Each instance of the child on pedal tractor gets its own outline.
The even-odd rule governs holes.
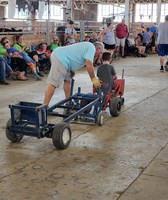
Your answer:
[[[102,90],[105,87],[110,89],[114,87],[115,85],[115,84],[114,80],[118,78],[117,77],[114,67],[111,64],[112,58],[111,54],[108,52],[104,52],[102,55],[102,63],[104,63],[100,65],[97,70],[97,76],[102,82],[102,88],[103,86]]]

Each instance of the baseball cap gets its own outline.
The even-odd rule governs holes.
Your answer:
[[[59,40],[58,36],[54,36],[53,40],[54,39],[55,40]]]

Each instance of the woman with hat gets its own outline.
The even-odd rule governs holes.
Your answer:
[[[56,48],[60,46],[61,46],[59,42],[59,40],[58,36],[54,36],[53,41],[50,45],[50,50],[51,52]]]

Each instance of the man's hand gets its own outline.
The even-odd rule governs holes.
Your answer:
[[[101,82],[98,78],[94,77],[93,79],[92,77],[92,82],[95,88],[100,88],[101,86]]]

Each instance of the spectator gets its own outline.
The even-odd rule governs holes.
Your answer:
[[[91,35],[89,42],[94,43],[98,41],[98,36],[96,32],[93,32]]]
[[[9,63],[9,64],[13,70],[18,69],[19,71],[19,73],[17,77],[18,80],[25,80],[29,79],[25,76],[25,72],[27,71],[27,67],[26,62],[23,58],[17,57],[10,57],[9,59],[7,51],[4,47],[6,43],[9,43],[9,41],[7,37],[3,37],[1,40],[1,50],[2,48],[1,54],[2,52],[5,54],[2,54],[3,57],[7,59],[7,63]]]
[[[145,45],[146,49],[146,54],[149,49],[150,39],[150,31],[148,26],[146,29],[146,31],[144,31],[143,36],[143,40],[142,41],[144,47]]]
[[[145,26],[143,21],[141,24],[141,29],[140,33],[144,33],[145,29]]]
[[[56,48],[60,46],[61,46],[59,42],[59,40],[58,36],[54,36],[53,41],[50,45],[50,50],[51,52]]]
[[[9,85],[9,81],[8,83],[6,79],[7,75],[8,75],[12,77],[16,76],[16,74],[17,76],[19,72],[13,72],[12,68],[8,65],[6,60],[2,57],[0,57],[0,84],[5,85]],[[28,78],[24,77],[25,79],[23,80],[28,80],[26,79]]]
[[[26,62],[26,63],[30,68],[34,75],[34,78],[37,80],[41,80],[40,76],[37,74],[36,68],[34,62],[28,55],[23,52],[20,52],[13,47],[10,46],[9,42],[8,42],[4,44],[4,46],[8,53],[8,56],[11,57],[23,58]]]
[[[146,56],[145,52],[146,48],[147,47],[143,46],[142,42],[143,38],[141,34],[137,34],[139,35],[135,38],[135,43],[136,47],[138,50],[138,57],[146,57]]]
[[[150,44],[149,44],[152,51],[152,54],[156,53],[156,32],[151,32]]]
[[[90,38],[90,36],[88,35],[86,35],[84,41],[85,41],[89,42]]]
[[[126,24],[125,23],[125,19],[122,19],[122,22],[118,24],[117,23],[116,30],[116,50],[117,54],[119,51],[120,45],[121,47],[121,55],[124,59],[125,57],[124,50],[126,37],[128,36],[128,29]]]
[[[93,32],[91,35],[89,42],[93,43],[94,45],[94,43],[99,41],[98,38],[98,36],[96,32]],[[94,57],[94,66],[96,67],[100,65],[101,63],[101,54],[99,54],[99,55]]]
[[[137,48],[135,43],[135,39],[134,38],[133,33],[129,33],[129,35],[126,40],[127,42],[127,47],[128,53],[133,53],[137,54]]]
[[[48,49],[47,44],[48,43],[42,43],[41,42],[40,47],[37,51],[40,58],[41,59],[50,59],[51,51]]]
[[[157,29],[157,24],[155,23],[154,22],[153,26],[150,27],[150,31],[153,33],[156,33]]]
[[[168,15],[166,15],[165,18],[165,22],[163,22],[159,23],[157,30],[158,36],[157,42],[158,46],[158,54],[160,57],[160,71],[163,72],[164,72],[164,67],[166,72],[167,70],[168,72],[168,58],[166,58],[168,55]],[[165,61],[165,65],[164,63]]]
[[[115,42],[116,44],[115,39],[114,32],[113,28],[112,23],[108,23],[107,26],[107,28],[103,29],[100,34],[101,40],[104,44],[104,48],[111,53],[112,56],[115,49]]]
[[[37,51],[31,51],[31,44],[27,43],[29,44],[24,43],[23,40],[23,35],[17,35],[16,38],[16,42],[13,47],[19,51],[19,52],[23,52],[27,54],[28,54],[29,57],[33,59],[36,63],[38,66],[38,55]]]
[[[4,45],[0,44],[0,57],[3,57],[8,55],[6,49],[2,46]],[[6,38],[6,37],[5,36],[5,38]]]
[[[74,44],[76,42],[75,38],[76,40],[77,34],[77,33],[74,27],[74,23],[71,19],[69,22],[69,26],[65,29],[65,32],[66,42],[67,40],[70,44]]]

